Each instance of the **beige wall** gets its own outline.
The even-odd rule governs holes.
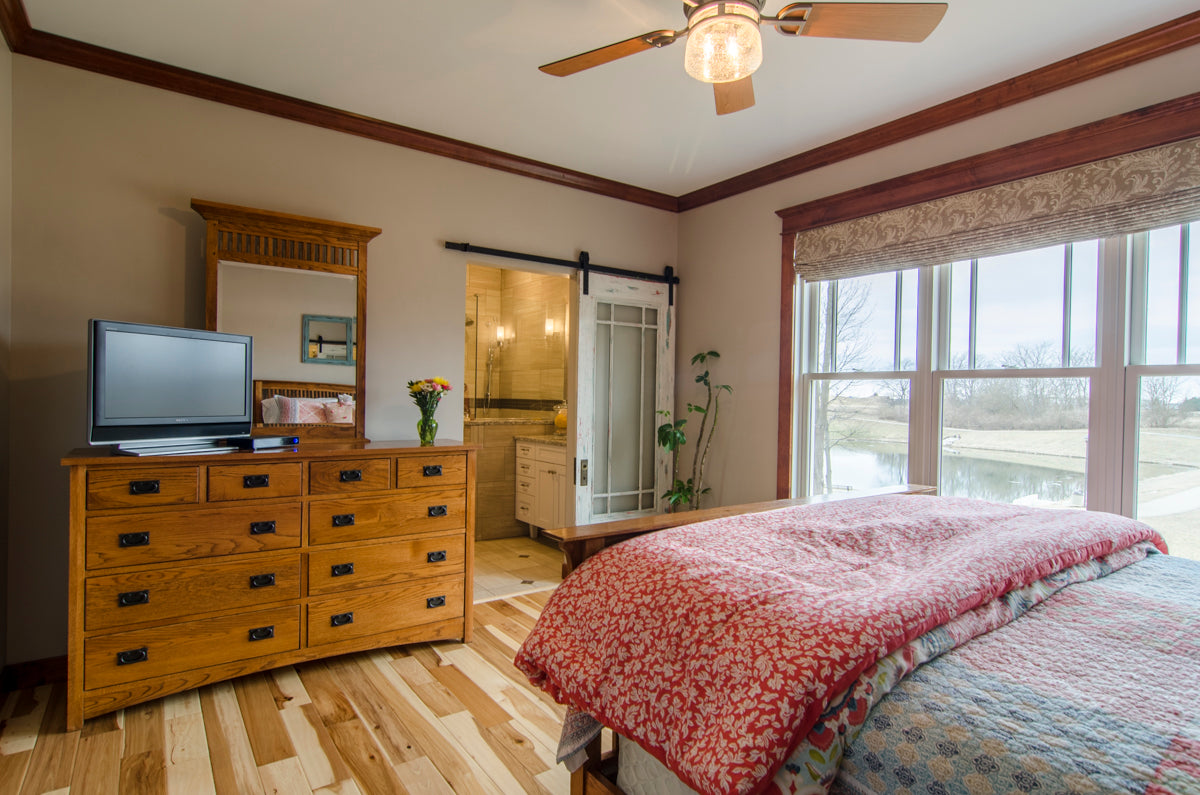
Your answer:
[[[0,457],[0,668],[10,659],[6,647],[8,619],[7,602],[9,515],[9,474],[10,380],[12,240],[12,113],[13,57],[7,48],[0,48],[0,450],[5,452]]]
[[[367,325],[367,434],[374,439],[414,438],[418,414],[405,389],[406,380],[438,374],[462,384],[465,258],[441,246],[446,239],[572,259],[583,248],[605,263],[654,272],[675,264],[678,218],[672,214],[18,56],[14,58],[13,366],[14,436],[13,525],[22,529],[10,538],[9,662],[45,658],[65,652],[67,488],[59,457],[85,441],[86,320],[91,317],[192,326],[203,325],[203,221],[188,206],[193,197],[381,227],[384,232],[370,244]],[[461,390],[439,412],[440,438],[462,438]]]
[[[705,478],[714,490],[706,504],[729,504],[774,498],[776,477],[779,308],[781,260],[780,222],[776,210],[1181,96],[1200,90],[1200,47],[1193,47],[1035,100],[683,214],[680,220],[679,254],[681,278],[677,346],[677,404],[698,399],[688,361],[697,350],[717,349],[723,357],[714,369],[714,379],[735,386],[734,399],[723,402],[710,473]]]

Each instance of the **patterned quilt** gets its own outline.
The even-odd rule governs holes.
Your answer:
[[[585,712],[636,741],[693,788],[706,794],[762,792],[789,752],[813,728],[833,698],[846,691],[867,668],[918,637],[1009,592],[1077,564],[1149,540],[1162,547],[1161,539],[1147,526],[1109,514],[1035,509],[960,499],[905,496],[835,502],[707,522],[648,535],[613,547],[590,559],[558,589],[517,656],[517,666],[560,701]]]
[[[899,682],[883,680],[868,701],[879,703],[859,725],[842,728],[856,738],[847,750],[832,792],[872,795],[899,793],[1145,793],[1149,795],[1197,795],[1200,791],[1200,563],[1153,554],[1145,560],[1094,581],[1065,588],[1015,622],[980,637],[917,669]]]

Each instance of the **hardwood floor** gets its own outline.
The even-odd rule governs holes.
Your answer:
[[[284,668],[183,693],[87,721],[81,731],[65,732],[64,685],[56,684],[8,693],[0,709],[0,794],[169,793],[371,795],[377,793],[565,794],[570,791],[568,773],[553,761],[564,709],[529,684],[510,662],[551,592],[542,591],[479,603],[475,608],[475,640],[470,644],[443,642],[380,650]]]

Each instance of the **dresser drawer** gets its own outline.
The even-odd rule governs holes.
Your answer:
[[[460,529],[465,528],[466,493],[464,488],[412,489],[392,496],[312,501],[309,505],[309,544],[322,544]]]
[[[387,489],[391,487],[391,459],[381,458],[311,462],[309,466],[309,493],[314,494],[335,494]]]
[[[86,567],[90,570],[111,567],[293,548],[300,547],[302,507],[299,502],[264,506],[233,506],[217,509],[127,514],[88,518],[86,522]]]
[[[515,509],[515,515],[517,520],[532,524],[532,497],[524,494],[518,494],[516,498]]]
[[[299,650],[300,606],[288,606],[227,616],[91,637],[84,640],[84,688],[90,690],[234,661]]]
[[[456,573],[461,577],[464,570],[465,536],[461,533],[454,535],[438,536],[379,544],[359,545],[342,549],[317,551],[309,554],[309,595],[315,595],[340,592],[368,587],[397,584],[423,578],[444,576]]]
[[[534,444],[530,442],[518,441],[515,444],[517,458],[525,458],[532,460],[534,456]]]
[[[195,503],[199,500],[199,467],[141,467],[134,469],[95,469],[87,472],[87,510],[96,510]]]
[[[187,615],[225,610],[244,610],[300,597],[300,555],[296,552],[238,561],[193,565],[129,573],[90,577],[85,582],[85,630],[106,629],[139,622],[174,619]]]
[[[535,476],[526,476],[518,475],[516,479],[516,493],[519,495],[533,496],[535,493]]]
[[[516,475],[518,479],[523,478],[533,478],[535,473],[534,463],[532,459],[517,458],[516,463]]]
[[[466,484],[467,456],[460,454],[427,454],[419,456],[404,456],[396,459],[396,486],[400,488],[423,487],[441,487]]]
[[[308,646],[315,646],[461,617],[464,609],[464,583],[462,575],[438,580],[424,580],[384,590],[349,594],[311,602],[308,609]]]
[[[208,500],[215,501],[260,499],[299,496],[301,492],[302,463],[245,464],[208,467]]]

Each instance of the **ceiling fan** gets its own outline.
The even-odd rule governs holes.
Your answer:
[[[762,14],[763,0],[721,0],[717,1],[683,0],[687,24],[683,30],[657,30],[538,67],[542,72],[556,76],[566,76],[653,48],[662,48],[686,36],[685,69],[693,78],[713,84],[718,115],[722,115],[751,107],[755,103],[751,75],[762,63],[760,24],[772,25],[783,35],[917,42],[924,40],[940,22],[948,6],[944,3],[815,2],[786,4],[774,17]]]

